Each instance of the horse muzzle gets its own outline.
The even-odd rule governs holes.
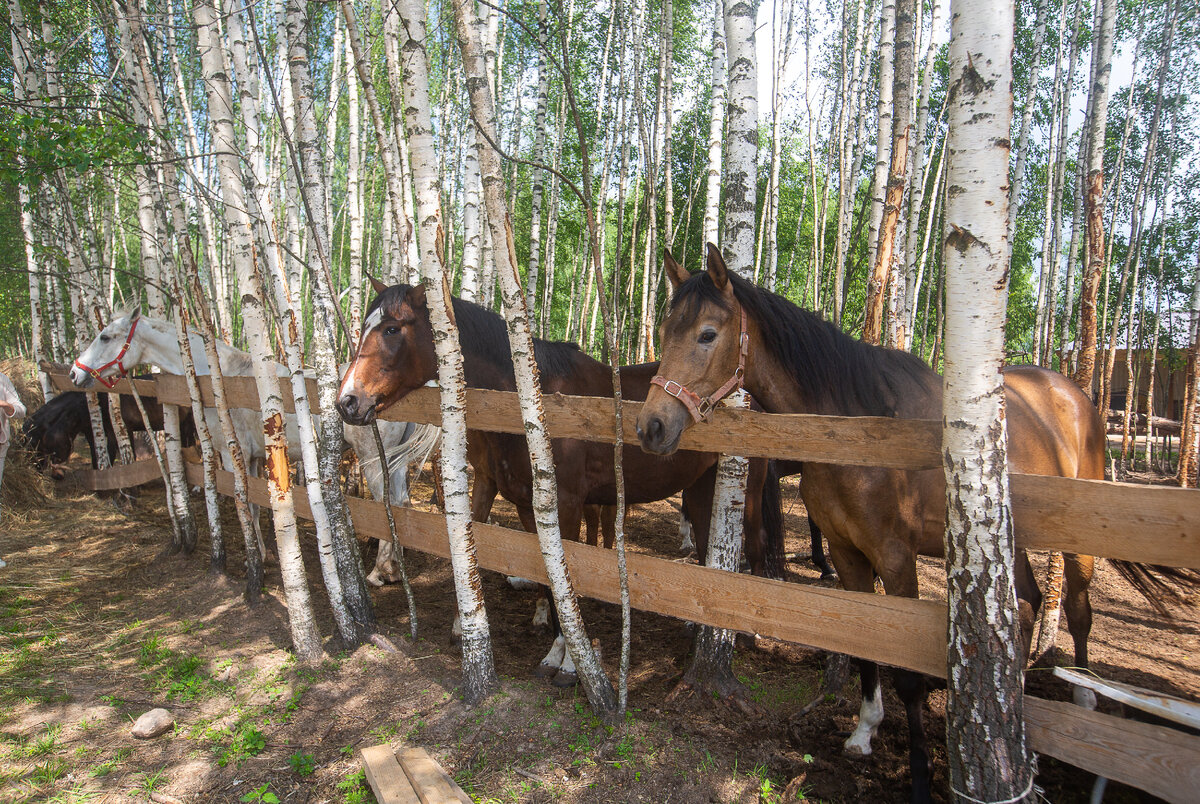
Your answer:
[[[77,387],[85,389],[91,387],[95,381],[94,377],[90,374],[76,367],[72,367],[69,372],[69,376],[73,384]]]
[[[670,455],[677,450],[682,431],[671,426],[656,415],[646,416],[644,422],[640,417],[636,429],[643,451],[651,454]]]
[[[356,393],[345,393],[338,399],[336,406],[344,422],[348,424],[361,426],[369,424],[376,418],[377,406],[373,400],[368,405],[365,399]]]

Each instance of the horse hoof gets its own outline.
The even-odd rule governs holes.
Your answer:
[[[509,576],[507,580],[510,586],[514,589],[520,591],[530,591],[538,589],[539,585],[537,582],[524,578],[513,576]]]
[[[377,572],[372,572],[366,577],[367,582],[373,586],[378,587],[384,586],[384,581],[379,576]]]
[[[825,581],[836,581],[838,577],[836,572],[830,571],[826,571],[821,574],[820,580]]]
[[[863,757],[870,756],[872,752],[869,739],[865,744],[854,740],[853,736],[844,743],[844,750],[846,754],[851,757]]]
[[[552,680],[553,685],[560,688],[570,688],[578,685],[578,676],[576,672],[569,672],[560,670],[554,676]]]
[[[534,671],[535,677],[544,679],[553,677],[559,672],[559,668],[557,666],[545,663],[541,663]]]

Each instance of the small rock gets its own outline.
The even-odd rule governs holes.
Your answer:
[[[161,708],[155,708],[141,715],[134,724],[131,732],[134,737],[140,739],[151,739],[159,736],[170,730],[174,724],[174,718],[168,710]]]

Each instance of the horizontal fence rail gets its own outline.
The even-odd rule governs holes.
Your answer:
[[[746,631],[946,678],[946,604],[788,583],[633,554],[627,556],[632,607],[709,625]],[[1019,545],[1200,569],[1200,491],[1012,474],[1011,495]],[[1200,738],[1174,730],[1089,711],[1075,705],[1025,696],[1026,735],[1031,749],[1141,789],[1172,802],[1191,801],[1200,785]],[[750,456],[915,469],[939,468],[940,423],[928,421],[777,415],[719,409],[711,422],[687,430],[681,443],[684,448],[718,452],[731,443]],[[474,522],[478,564],[485,569],[546,581],[546,573],[536,535]],[[552,436],[611,442],[614,436],[611,399],[545,396],[548,429]],[[620,602],[614,551],[564,541],[569,572],[579,594],[607,602]],[[393,506],[398,541],[406,547],[442,557],[450,555],[446,524],[442,515]],[[468,392],[468,427],[523,433],[516,394],[472,390]],[[160,478],[153,460],[101,471],[81,470],[75,477],[95,490],[122,488]],[[381,418],[441,424],[435,389],[419,389]],[[348,502],[359,535],[390,540],[384,504],[351,497]],[[158,374],[155,380],[136,380],[138,392],[167,404],[191,405],[183,377]],[[225,378],[230,406],[258,409],[258,394],[250,378]],[[251,501],[269,504],[266,480],[248,478]],[[297,515],[312,520],[306,490],[298,486],[292,491]],[[218,493],[233,496],[232,474],[217,471]],[[280,393],[288,411],[294,412],[290,387],[283,379]],[[209,378],[200,378],[205,403],[213,405]],[[201,466],[187,466],[189,482],[201,483]],[[65,376],[51,375],[56,388],[74,390]],[[624,403],[627,425],[636,414],[640,403]],[[128,380],[113,389],[128,393]]]
[[[1012,473],[1010,477],[1013,516],[1018,546],[1041,550],[1055,550],[1176,567],[1200,568],[1200,490],[1185,489]],[[681,443],[682,448],[719,452],[736,444],[737,452],[748,456],[909,469],[940,468],[940,422],[920,420],[771,414],[719,408],[710,421],[685,430]],[[544,397],[549,435],[610,443],[615,435],[611,399],[554,395]],[[469,428],[515,433],[524,433],[516,393],[467,390],[467,424]],[[422,387],[382,414],[383,419],[441,424],[437,390]],[[157,375],[155,380],[136,380],[138,392],[169,404],[191,405],[184,378],[173,375]],[[225,381],[229,406],[258,409],[258,395],[252,378],[226,377]],[[623,404],[626,439],[636,439],[631,427],[641,403]],[[282,378],[280,394],[287,411],[294,412],[289,380]],[[209,377],[199,377],[205,404],[213,404]],[[66,376],[51,375],[57,388],[75,390]],[[128,392],[128,380],[122,380],[115,390]],[[310,389],[310,400],[316,403],[315,387]]]

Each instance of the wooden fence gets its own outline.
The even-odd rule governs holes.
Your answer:
[[[834,590],[714,570],[641,555],[627,557],[632,607],[715,626],[747,631],[945,677],[947,608],[944,603]],[[1011,478],[1013,514],[1019,545],[1200,569],[1200,491],[1013,474]],[[731,450],[748,456],[911,469],[940,468],[941,423],[930,421],[770,414],[719,409],[710,422],[685,431],[681,447],[710,451]],[[1172,801],[1191,801],[1200,785],[1200,737],[1026,696],[1027,736],[1032,749]],[[539,580],[547,578],[535,534],[477,523],[474,528],[480,567]],[[611,442],[615,436],[611,399],[554,395],[544,398],[550,435]],[[563,545],[577,593],[611,603],[620,599],[614,552],[568,541]],[[476,429],[523,433],[516,394],[470,390],[467,402],[467,425]],[[394,507],[399,540],[405,547],[445,557],[449,554],[444,516]],[[436,389],[420,389],[386,412],[383,418],[441,424]],[[390,538],[383,504],[351,498],[350,509],[359,535]],[[191,404],[183,378],[159,374],[155,380],[136,381],[138,392],[167,404]],[[85,475],[84,483],[95,488],[113,488],[154,479],[158,470],[135,465]],[[252,379],[225,378],[230,406],[258,409],[258,398]],[[641,403],[625,403],[626,440],[633,441],[632,425]],[[311,518],[305,491],[293,488],[297,515]],[[266,482],[250,479],[252,500],[267,505]],[[232,475],[218,472],[218,491],[233,494]],[[279,392],[289,411],[293,402],[286,378]],[[202,394],[212,403],[207,378],[201,378]],[[70,388],[69,379],[53,376],[56,387]],[[189,476],[199,483],[200,468],[192,465]]]

